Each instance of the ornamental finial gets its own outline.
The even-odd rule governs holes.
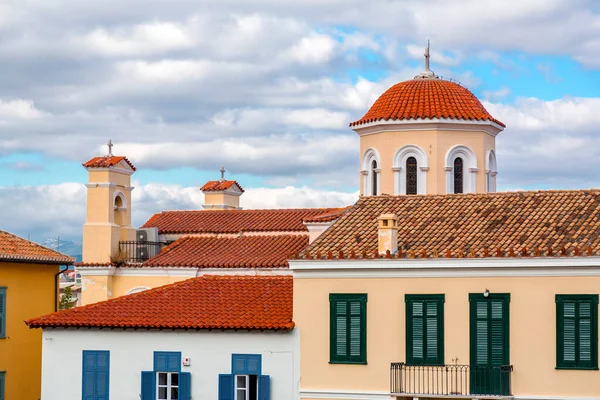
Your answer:
[[[113,156],[112,151],[113,144],[111,139],[110,138],[108,144],[107,142],[108,150],[108,156],[111,157]]]
[[[220,181],[224,181],[225,180],[224,178],[225,174],[225,170],[224,166],[221,166],[220,170],[221,174],[221,178]]]
[[[420,73],[421,74],[415,76],[414,79],[437,79],[437,77],[433,71],[431,71],[430,66],[430,42],[428,38],[427,45],[424,55],[425,59],[425,68],[424,72]]]

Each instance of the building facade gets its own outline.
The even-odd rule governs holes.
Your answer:
[[[0,231],[0,400],[20,399],[27,400],[37,400],[40,396],[40,389],[42,354],[42,332],[29,330],[23,321],[56,311],[57,301],[57,282],[60,265],[72,264],[74,259],[6,232]]]

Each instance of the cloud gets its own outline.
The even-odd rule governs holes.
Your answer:
[[[4,100],[0,99],[0,118],[22,119],[23,120],[32,119],[36,119],[41,117],[45,114],[36,108],[32,100],[17,99],[15,100]],[[0,119],[1,123],[2,119]]]
[[[502,87],[494,91],[490,90],[483,90],[482,92],[484,100],[485,99],[489,101],[499,101],[503,99],[508,96],[511,92],[507,87],[503,86]]]
[[[80,239],[85,221],[86,197],[86,187],[79,183],[64,183],[56,185],[0,187],[0,218],[3,222],[2,229],[24,237],[30,236],[32,240],[40,242],[47,238]],[[353,204],[358,198],[358,193],[350,193],[289,186],[284,188],[249,188],[240,199],[241,206],[246,208],[340,207]],[[166,210],[199,210],[205,199],[197,187],[183,187],[179,185],[143,184],[133,182],[135,188],[132,193],[132,224],[137,227],[141,225],[154,214]],[[41,208],[46,211],[40,213]]]
[[[316,64],[328,62],[332,56],[336,46],[336,41],[329,36],[326,35],[313,33],[308,37],[304,37],[292,47],[291,54],[294,59],[303,64]]]

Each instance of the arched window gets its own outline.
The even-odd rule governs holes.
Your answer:
[[[416,158],[411,156],[407,158],[406,163],[406,195],[414,195],[418,193],[417,184],[418,180],[417,173],[417,162]]]
[[[113,219],[115,224],[120,226],[124,225],[124,221],[126,209],[126,200],[124,196],[121,192],[116,192],[114,195],[114,217]]]
[[[454,182],[454,193],[463,193],[463,162],[462,158],[458,157],[454,160],[454,163],[453,169],[454,177],[453,175]]]
[[[372,184],[371,185],[372,190],[371,193],[373,195],[377,195],[378,191],[377,184],[378,177],[377,176],[377,161],[373,160],[371,164],[371,172],[370,170],[371,180]]]
[[[488,155],[486,161],[486,192],[496,192],[496,185],[497,165],[496,158],[494,150],[489,150]]]

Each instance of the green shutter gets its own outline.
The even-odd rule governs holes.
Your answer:
[[[469,298],[471,310],[470,313],[470,338],[471,342],[470,347],[470,359],[471,365],[488,366],[501,366],[509,364],[509,312],[510,294],[489,294],[487,298],[481,294],[470,294]]]
[[[598,369],[598,294],[594,295],[556,295],[556,313],[557,329],[556,336],[557,340],[556,353],[558,369]]]
[[[330,294],[330,363],[347,363],[366,364],[366,312],[367,294]]]
[[[0,400],[4,400],[5,398],[4,394],[5,392],[5,372],[0,372]]]
[[[0,338],[6,338],[6,287],[0,287]]]
[[[406,309],[406,355],[407,364],[412,365],[444,365],[444,306],[445,296],[441,294],[439,295],[405,295]]]

